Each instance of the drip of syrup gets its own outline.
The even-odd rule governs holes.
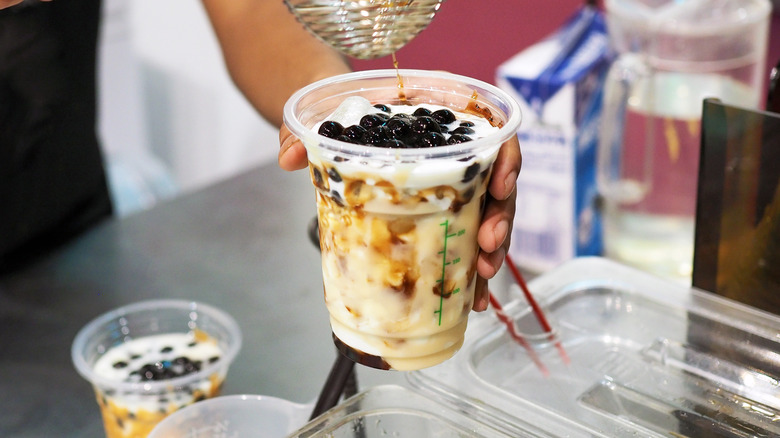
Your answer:
[[[393,65],[396,71],[398,82],[398,97],[401,104],[409,104],[404,90],[403,80],[400,74],[398,62],[394,51],[392,54],[392,59]]]
[[[474,91],[469,102],[464,110],[464,112],[473,114],[485,118],[492,126],[497,127],[502,127],[504,123],[499,120],[495,120],[490,109],[486,107],[480,105],[477,100],[478,96],[477,91]]]

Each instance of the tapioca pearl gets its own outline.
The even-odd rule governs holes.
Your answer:
[[[430,116],[439,123],[444,125],[452,123],[456,121],[456,117],[454,113],[447,109],[442,109],[434,111]]]
[[[351,142],[358,143],[360,142],[367,131],[367,129],[362,126],[358,125],[350,125],[344,129],[343,135],[349,138]]]
[[[326,137],[335,139],[343,133],[344,129],[343,125],[338,122],[330,120],[326,120],[326,121],[322,123],[318,129],[318,134],[322,135]]]
[[[324,183],[324,179],[322,173],[318,167],[312,166],[311,169],[312,179],[315,186],[323,190],[327,189]]]
[[[385,124],[389,117],[383,114],[379,113],[374,113],[372,114],[368,114],[362,117],[358,124],[368,130]]]
[[[442,133],[439,125],[432,117],[428,116],[420,116],[413,122],[411,127],[413,132],[421,135],[429,132]]]
[[[387,128],[384,126],[377,126],[372,128],[367,131],[363,138],[363,143],[368,144],[366,145],[380,146],[387,142],[390,138]]]
[[[448,138],[447,143],[448,145],[464,143],[472,140],[471,137],[461,134],[453,134]]]
[[[419,107],[411,114],[416,117],[425,116],[429,116],[433,113],[428,109],[423,107]]]
[[[387,105],[381,104],[376,104],[372,106],[386,113],[390,113],[391,111],[391,110]]]
[[[111,366],[115,369],[119,369],[126,368],[128,365],[128,363],[124,361],[117,361]]]
[[[464,126],[459,126],[458,128],[454,129],[451,133],[454,135],[458,134],[467,135],[471,135],[475,133],[476,132],[473,128]]]
[[[476,162],[466,168],[464,175],[461,182],[466,183],[474,179],[479,173],[480,167],[480,163]]]
[[[171,353],[169,352],[173,351],[173,347],[169,346],[166,346],[161,349],[160,348],[160,353],[166,354],[164,353]]]
[[[391,138],[384,142],[381,146],[381,147],[398,149],[409,148],[410,146],[404,142],[400,140],[393,138]]]
[[[445,145],[447,141],[443,134],[436,132],[427,132],[421,136],[418,145],[425,148],[429,147],[433,147]]]
[[[474,127],[475,125],[475,123],[471,121],[461,121],[459,124],[459,126],[464,127]]]
[[[412,126],[412,121],[405,118],[399,118],[393,117],[385,124],[388,130],[391,137],[392,138],[404,141],[409,138],[413,135]]]
[[[332,167],[327,170],[328,177],[333,181],[337,182],[341,182],[342,181],[342,177],[341,176],[335,168]]]

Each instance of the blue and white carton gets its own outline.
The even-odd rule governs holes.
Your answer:
[[[542,41],[519,53],[498,67],[497,85],[514,96],[521,106],[523,121],[518,135],[524,161],[517,181],[517,205],[509,253],[516,264],[532,272],[546,271],[571,258],[584,255],[600,255],[602,251],[601,221],[596,183],[596,159],[604,80],[612,59],[604,16],[595,8],[587,6],[580,9],[557,31]]]

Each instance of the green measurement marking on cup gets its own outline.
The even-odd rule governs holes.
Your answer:
[[[449,265],[453,265],[458,263],[462,260],[459,257],[452,260],[447,260],[447,251],[448,241],[453,238],[463,235],[466,229],[462,229],[456,232],[450,233],[449,228],[449,220],[445,220],[440,226],[444,227],[443,249],[437,254],[440,254],[442,263],[441,272],[441,276],[437,283],[439,284],[440,294],[440,302],[439,309],[434,312],[434,314],[438,314],[438,325],[442,325],[441,324],[445,294],[448,296],[459,292],[461,288],[456,288],[448,293],[444,290],[446,286],[445,279],[446,270]]]

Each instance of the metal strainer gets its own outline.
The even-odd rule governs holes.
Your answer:
[[[361,59],[373,59],[391,54],[404,46],[429,24],[440,7],[444,0],[284,0],[289,9],[304,26],[318,38],[346,55]]]

